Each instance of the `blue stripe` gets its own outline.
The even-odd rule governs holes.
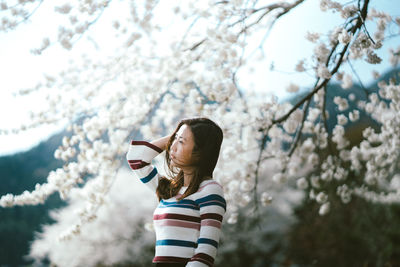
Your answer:
[[[160,208],[168,208],[172,207],[185,208],[196,210],[199,210],[200,209],[199,206],[191,205],[186,204],[188,205],[181,204],[183,205],[178,204],[168,205],[161,205],[161,204],[157,207]]]
[[[162,199],[160,202],[161,204],[165,205],[182,204],[187,204],[196,205],[196,202],[192,200],[188,199],[183,199],[179,201],[172,201],[168,202]]]
[[[216,194],[213,194],[196,200],[196,203],[201,207],[213,205],[217,205],[220,206],[226,210],[226,203],[225,199],[221,196]],[[208,203],[203,203],[205,202],[210,202]]]
[[[156,242],[156,246],[166,245],[175,246],[191,247],[195,248],[196,247],[196,243],[195,242],[179,240],[167,239],[163,240],[157,240]]]
[[[200,209],[198,205],[197,205],[195,201],[187,199],[184,199],[176,203],[175,201],[169,202],[162,200],[161,199],[159,206],[157,207],[162,208],[173,207],[186,208],[195,210],[199,210]]]
[[[157,173],[157,170],[154,166],[154,168],[150,173],[150,174],[145,177],[140,179],[143,183],[147,183],[154,178]]]
[[[217,248],[218,248],[218,242],[214,240],[206,238],[199,238],[198,240],[198,244],[208,244],[213,246]]]
[[[207,196],[196,200],[196,203],[201,204],[203,202],[205,202],[213,200],[219,201],[225,203],[226,203],[224,198],[221,196],[216,194],[212,194]]]

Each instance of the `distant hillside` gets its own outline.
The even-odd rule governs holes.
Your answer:
[[[40,230],[40,225],[51,222],[47,212],[51,209],[60,207],[64,205],[57,194],[54,194],[46,201],[44,205],[7,208],[0,208],[0,266],[20,266],[30,264],[23,260],[23,256],[27,254],[29,250],[29,242],[33,240],[33,233]],[[61,144],[62,137],[65,133],[64,132],[51,137],[37,146],[28,151],[6,156],[0,157],[0,194],[3,195],[7,193],[20,194],[25,190],[33,190],[36,183],[44,183],[49,172],[61,166],[63,162],[53,159],[54,150]]]
[[[355,109],[360,111],[360,120],[356,123],[349,123],[345,128],[350,128],[357,127],[361,125],[368,125],[373,127],[377,127],[377,123],[370,118],[364,111],[360,110],[357,106],[357,101],[361,100],[366,101],[367,99],[367,95],[373,93],[378,93],[378,88],[377,84],[381,81],[385,81],[387,82],[391,79],[395,79],[400,82],[400,68],[385,72],[378,80],[363,88],[359,85],[355,84],[350,88],[345,90],[341,88],[340,84],[334,83],[330,83],[327,88],[327,94],[326,109],[329,113],[329,117],[327,122],[329,131],[330,133],[337,122],[336,116],[341,113],[347,116],[349,112]],[[333,102],[334,96],[339,96],[348,100],[349,105],[349,109],[342,112],[338,110],[337,105]],[[288,101],[293,104],[295,104],[306,95],[307,95],[310,89],[306,89],[294,96],[289,98]],[[353,94],[356,100],[354,101],[349,100],[349,95]],[[314,107],[316,102],[311,101],[310,107]]]

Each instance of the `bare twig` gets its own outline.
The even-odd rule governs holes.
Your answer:
[[[327,89],[326,85],[324,88],[324,95],[322,107],[321,111],[322,113],[323,122],[325,130],[328,135],[327,140],[328,138],[328,148],[331,154],[333,153],[333,148],[330,131],[329,131],[328,127],[326,111],[327,90]]]
[[[366,98],[368,98],[369,94],[368,90],[366,89],[361,80],[361,79],[358,74],[355,70],[349,59],[347,59],[347,61],[353,73],[356,77],[365,94]]]
[[[268,134],[270,127],[271,129],[272,123],[265,132],[262,137],[258,157],[256,164],[255,177],[255,182],[253,190],[254,195],[255,209],[257,212],[258,210],[258,196],[257,189],[259,177],[259,169],[261,164],[262,158],[262,153],[266,144],[268,138]]]
[[[358,11],[360,15],[359,16],[359,17],[362,21],[362,26],[364,30],[364,31],[373,44],[375,44],[375,42],[371,36],[370,36],[369,32],[366,27],[365,22],[365,18],[363,18],[362,13],[360,6],[360,2],[362,1],[358,0]]]
[[[302,130],[304,126],[304,123],[307,116],[307,112],[310,104],[311,103],[311,99],[308,99],[306,102],[305,106],[303,108],[303,115],[301,123],[299,128],[296,134],[294,141],[288,154],[289,157],[291,157],[295,150],[300,139],[302,135]]]
[[[199,47],[201,45],[208,39],[206,38],[205,38],[200,41],[196,43],[191,47],[186,49],[183,50],[185,51],[189,50],[193,51]]]
[[[199,20],[200,16],[197,16],[192,22],[186,30],[180,42],[179,47],[179,48],[181,47],[183,43],[190,31],[196,23]]]
[[[20,24],[25,22],[36,12],[43,2],[45,0],[40,0],[36,7],[34,8],[32,12],[30,12],[27,16],[23,17],[23,19],[22,20],[17,22],[15,26],[15,27]]]
[[[103,13],[105,9],[110,3],[113,0],[107,0],[109,1],[105,2],[98,15],[93,20],[89,22],[87,27],[84,32],[80,34],[76,40],[74,40],[73,44],[74,44],[79,41],[82,37],[89,29],[92,25],[93,25],[99,20]]]
[[[257,20],[252,23],[251,23],[245,27],[240,31],[239,35],[244,32],[246,31],[253,26],[259,23],[265,16],[271,12],[276,9],[282,8],[283,10],[282,12],[278,13],[274,21],[275,21],[280,17],[287,13],[294,8],[304,1],[305,0],[297,0],[297,1],[290,5],[275,4],[261,8],[257,9],[253,12],[251,13],[255,13],[261,10],[266,9],[267,9],[264,13],[260,15],[260,16]],[[245,17],[244,19],[248,18],[249,17]],[[238,22],[234,23],[235,24]]]

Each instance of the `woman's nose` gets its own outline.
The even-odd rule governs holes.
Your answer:
[[[171,150],[174,151],[176,151],[176,141],[173,141],[171,146]]]

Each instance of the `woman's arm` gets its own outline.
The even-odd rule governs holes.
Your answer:
[[[221,231],[221,227],[226,208],[226,202],[223,193],[222,187],[217,182],[211,182],[203,188],[200,198],[194,200],[200,209],[200,215],[201,223],[199,235],[197,242],[197,246],[194,252],[194,255],[186,265],[188,267],[209,267],[213,266],[215,257],[216,257]]]
[[[156,167],[151,164],[152,160],[158,155],[165,149],[170,136],[170,135],[158,139],[151,142],[143,141],[138,141],[132,140],[126,157],[130,167],[135,175],[145,184],[155,192],[158,185],[159,175]]]

